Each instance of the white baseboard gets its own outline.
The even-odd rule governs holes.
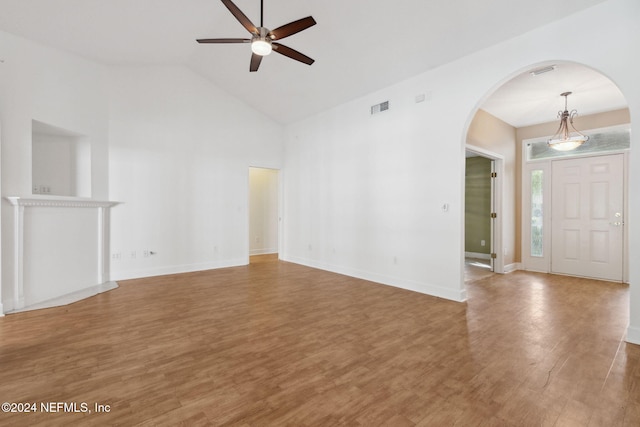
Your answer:
[[[278,249],[268,248],[266,249],[255,249],[250,251],[250,255],[252,256],[255,255],[259,255],[274,254],[278,252]]]
[[[117,289],[118,285],[114,280],[93,286],[49,300],[41,302],[22,308],[15,310],[8,311],[7,314],[19,313],[20,312],[35,310],[61,306],[70,304],[113,289]]]
[[[465,252],[465,256],[466,258],[470,258],[483,259],[490,260],[491,258],[490,254],[482,253],[469,252]]]
[[[460,290],[451,289],[446,287],[423,283],[360,270],[338,266],[297,257],[283,257],[282,260],[340,274],[365,280],[389,286],[395,287],[442,298],[458,302],[462,302],[466,301],[466,290],[462,289]]]
[[[504,273],[508,273],[522,269],[522,264],[520,263],[513,263],[504,266]]]
[[[232,267],[247,265],[248,260],[244,259],[235,259],[217,262],[199,263],[173,266],[157,267],[146,269],[142,269],[118,271],[112,271],[109,276],[114,280],[126,280],[142,278],[185,273]]]
[[[629,326],[627,329],[626,340],[626,342],[633,344],[640,345],[640,328],[636,327]]]

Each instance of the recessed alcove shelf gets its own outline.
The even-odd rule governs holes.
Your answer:
[[[91,197],[91,145],[90,140],[87,136],[80,133],[35,120],[32,121],[32,194],[81,197]]]
[[[66,197],[51,197],[36,196],[28,198],[16,197],[5,197],[14,208],[13,231],[14,275],[12,307],[5,307],[11,312],[48,307],[65,304],[117,287],[117,284],[109,280],[109,238],[110,208],[115,206],[118,202]]]

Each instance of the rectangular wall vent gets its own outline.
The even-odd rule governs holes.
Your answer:
[[[372,106],[371,109],[371,115],[372,115],[385,111],[389,109],[389,101],[386,101]]]

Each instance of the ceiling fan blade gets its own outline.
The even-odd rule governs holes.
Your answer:
[[[310,16],[303,18],[284,25],[273,30],[267,34],[273,39],[271,40],[282,39],[304,30],[316,24],[316,22],[313,17]]]
[[[314,59],[311,58],[293,49],[279,43],[274,42],[272,45],[274,51],[288,57],[293,59],[304,63],[310,65],[314,63]]]
[[[252,55],[250,65],[250,72],[256,72],[258,69],[262,60],[263,56],[252,53]]]
[[[230,0],[221,0],[222,2],[234,16],[250,33],[255,34],[260,34],[257,28],[243,12]]]
[[[252,40],[250,39],[232,38],[214,38],[210,39],[197,39],[196,41],[199,43],[248,43]]]

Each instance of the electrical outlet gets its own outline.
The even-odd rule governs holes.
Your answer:
[[[143,250],[143,257],[149,257],[150,255],[150,251],[148,249],[144,249],[146,250]]]
[[[112,259],[116,261],[117,261],[121,260],[122,256],[120,252],[116,252],[112,253]]]
[[[137,250],[136,252],[135,250],[131,252],[131,257],[132,259],[136,259],[137,257]]]
[[[486,245],[486,241],[485,240],[481,240],[480,245],[481,243],[482,248],[483,247]]]

